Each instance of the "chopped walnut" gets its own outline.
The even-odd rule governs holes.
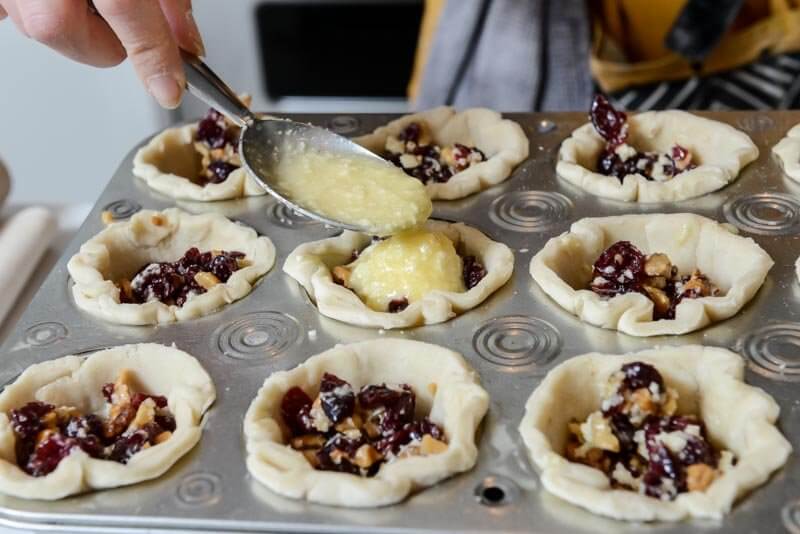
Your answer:
[[[134,295],[131,283],[131,281],[123,277],[117,284],[122,294],[124,301],[129,302],[134,301]]]
[[[634,391],[631,395],[631,403],[636,406],[640,413],[644,415],[655,414],[659,412],[659,405],[653,401],[652,395],[649,389],[645,388],[641,388]]]
[[[363,469],[367,469],[373,465],[377,461],[383,458],[381,454],[370,444],[364,444],[358,448],[353,459],[354,463]]]
[[[699,463],[697,464],[693,464],[688,466],[686,471],[687,487],[689,491],[703,491],[708,488],[715,478],[716,476],[716,470],[706,464]]]
[[[648,256],[645,262],[644,268],[647,275],[653,277],[657,276],[662,277],[672,277],[672,265],[667,255],[662,253],[656,253]]]
[[[156,409],[155,402],[150,398],[146,398],[140,405],[134,417],[129,426],[129,427],[134,429],[141,428],[154,420]]]
[[[306,434],[292,438],[291,443],[292,448],[299,449],[320,449],[325,443],[325,437],[318,434]]]
[[[438,454],[447,450],[448,444],[433,437],[429,434],[425,434],[422,438],[420,445],[420,454],[427,455]]]
[[[160,433],[153,439],[155,445],[160,444],[166,441],[173,436],[171,431],[165,431]]]
[[[665,291],[648,285],[643,285],[643,288],[652,302],[653,302],[656,314],[660,316],[664,315],[671,307],[671,300]]]
[[[114,217],[112,212],[107,210],[104,210],[101,214],[101,222],[106,225],[111,225],[114,221]]]
[[[690,278],[683,286],[683,292],[693,292],[700,296],[707,297],[715,294],[719,291],[710,283],[709,279],[698,270],[694,270]]]
[[[208,290],[221,283],[221,281],[214,274],[209,272],[202,271],[195,274],[194,279],[197,283],[199,285],[205,289]]]
[[[341,285],[345,287],[349,287],[351,272],[347,267],[341,266],[335,266],[332,270],[333,281],[337,284]]]

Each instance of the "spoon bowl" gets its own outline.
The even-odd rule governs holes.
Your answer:
[[[238,150],[244,166],[255,180],[274,198],[296,212],[325,224],[350,230],[373,234],[378,233],[366,226],[334,220],[298,204],[286,196],[276,187],[277,165],[286,154],[306,149],[346,157],[362,158],[367,157],[392,165],[382,158],[348,139],[323,128],[282,119],[258,117],[241,101],[234,91],[201,60],[191,53],[181,50],[189,92],[222,113],[241,128]]]
[[[366,227],[334,220],[299,205],[283,195],[277,185],[277,168],[281,157],[285,154],[309,149],[347,156],[368,157],[382,161],[386,161],[372,152],[342,136],[336,134],[326,129],[303,123],[279,119],[258,119],[242,128],[239,143],[239,153],[245,167],[263,188],[277,200],[297,213],[329,225],[360,232],[370,233],[371,229]]]

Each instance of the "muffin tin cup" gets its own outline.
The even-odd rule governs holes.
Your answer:
[[[763,388],[781,404],[780,430],[795,444],[800,436],[797,412],[800,399],[800,288],[793,267],[800,252],[800,185],[784,176],[770,149],[800,118],[800,112],[724,112],[700,114],[746,130],[762,153],[730,186],[699,198],[668,204],[623,203],[596,198],[556,178],[555,167],[559,143],[587,118],[585,113],[506,114],[520,123],[531,140],[530,155],[505,183],[459,201],[436,201],[433,217],[470,224],[513,249],[516,269],[511,280],[477,308],[443,324],[396,331],[359,328],[320,315],[301,287],[280,269],[286,257],[299,243],[335,235],[338,231],[293,214],[266,198],[206,204],[179,202],[178,206],[190,212],[218,211],[269,236],[277,248],[276,266],[257,284],[250,295],[212,315],[186,322],[156,327],[131,327],[106,324],[76,309],[65,264],[82,243],[102,229],[101,212],[108,209],[115,218],[125,218],[141,208],[162,209],[177,203],[147,188],[131,171],[134,149],[124,159],[95,206],[0,351],[0,384],[8,383],[30,364],[120,344],[145,342],[172,343],[198,358],[215,382],[219,396],[207,416],[203,438],[196,447],[159,479],[132,486],[82,495],[54,502],[29,501],[0,496],[0,524],[32,529],[98,529],[105,532],[153,529],[203,529],[213,531],[440,532],[593,532],[601,528],[652,531],[647,525],[625,525],[589,514],[544,492],[517,431],[526,400],[548,370],[571,357],[588,352],[620,353],[662,345],[703,344],[732,348],[748,361],[747,382]],[[462,353],[479,374],[492,400],[478,436],[479,460],[473,469],[417,494],[400,504],[373,510],[337,509],[279,497],[251,478],[245,468],[242,417],[263,381],[273,371],[289,369],[335,344],[385,337],[398,337],[440,344]],[[776,262],[756,297],[735,317],[686,336],[639,338],[586,325],[551,301],[530,277],[527,264],[548,239],[567,231],[571,223],[582,217],[659,212],[691,212],[732,224],[763,247]],[[657,526],[659,532],[747,532],[784,529],[800,533],[800,511],[796,480],[800,480],[800,467],[793,454],[784,468],[744,499],[720,523],[692,522]],[[295,115],[291,117],[324,126],[347,125],[343,132],[353,136],[369,132],[393,116],[392,115]]]

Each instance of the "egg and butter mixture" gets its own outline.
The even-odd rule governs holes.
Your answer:
[[[333,220],[361,227],[375,235],[386,236],[401,230],[420,226],[432,213],[432,204],[423,184],[387,162],[366,156],[346,156],[329,152],[321,152],[299,148],[288,152],[286,156],[281,158],[275,170],[277,190],[284,196],[304,208]]]
[[[406,230],[389,238],[375,243],[362,251],[356,260],[346,266],[333,267],[334,280],[355,292],[366,305],[377,311],[398,312],[433,291],[464,292],[477,285],[485,275],[485,268],[472,256],[460,256],[453,242],[445,234],[422,229]]]

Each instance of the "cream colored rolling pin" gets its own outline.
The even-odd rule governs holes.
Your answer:
[[[10,178],[9,174],[7,170],[4,166],[2,160],[0,160],[0,208],[3,204],[8,195],[10,188]]]
[[[33,273],[51,242],[57,230],[55,219],[48,210],[42,207],[30,207],[14,214],[0,224],[0,248],[3,252],[3,260],[0,264],[0,324],[3,321]]]

